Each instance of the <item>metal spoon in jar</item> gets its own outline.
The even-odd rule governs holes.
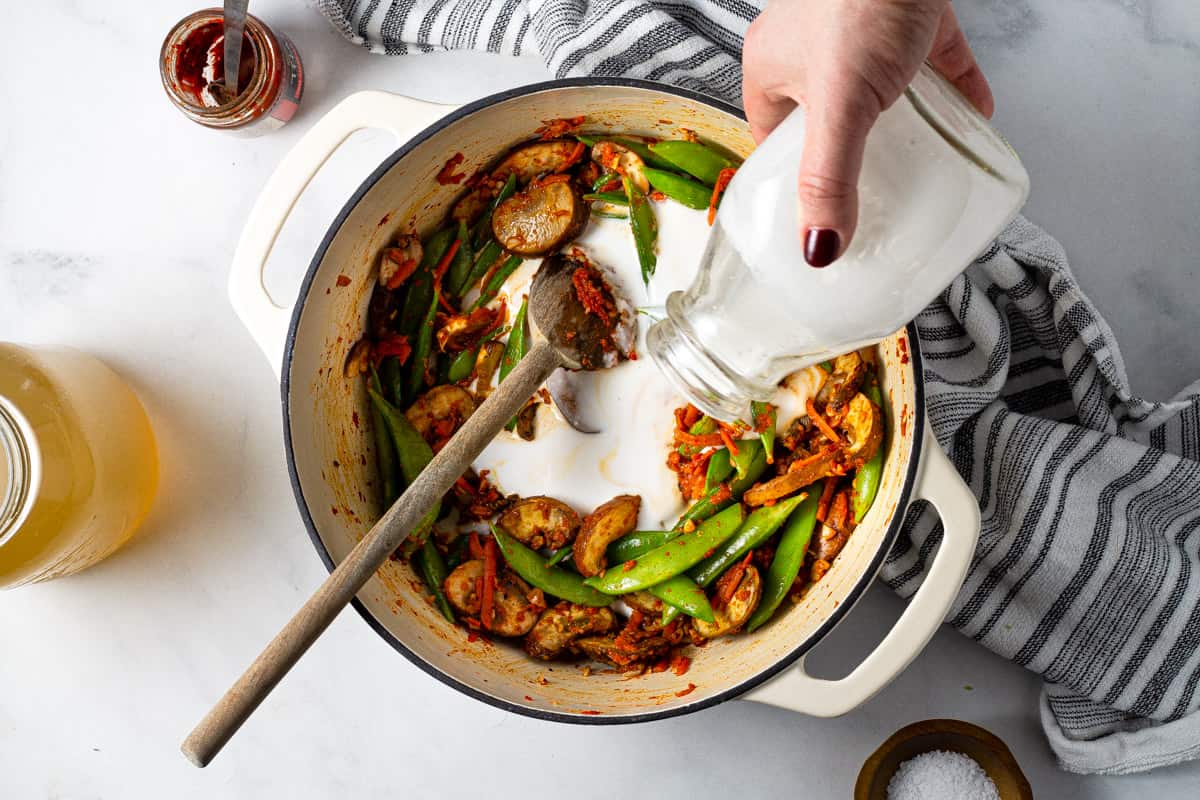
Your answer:
[[[559,367],[594,370],[615,366],[637,333],[635,315],[617,312],[615,321],[598,313],[594,302],[586,309],[575,283],[574,274],[584,264],[559,254],[544,260],[531,285],[528,312],[536,330],[534,346],[443,447],[397,501],[368,532],[183,742],[182,751],[197,767],[208,764],[269,693],[429,511],[544,382]],[[593,270],[616,310],[627,306],[613,295],[613,287]]]
[[[248,0],[224,0],[223,9],[224,20],[223,24],[224,38],[223,58],[224,62],[224,89],[226,97],[231,100],[239,95],[239,74],[244,28],[247,14]]]

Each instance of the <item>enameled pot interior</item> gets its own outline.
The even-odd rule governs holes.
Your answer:
[[[362,381],[344,379],[342,368],[348,349],[362,334],[379,252],[401,231],[432,232],[462,190],[457,185],[440,186],[435,177],[448,158],[461,151],[466,174],[489,164],[513,145],[529,139],[545,119],[585,115],[587,131],[610,130],[661,137],[677,137],[681,126],[744,157],[753,147],[746,123],[734,113],[695,96],[645,86],[556,84],[485,100],[461,110],[404,147],[371,177],[334,223],[302,289],[284,364],[286,429],[290,462],[300,506],[326,565],[340,561],[379,515],[372,440]],[[643,719],[702,707],[740,693],[796,659],[836,622],[873,578],[894,535],[892,522],[906,497],[913,473],[920,393],[914,381],[907,332],[902,331],[878,347],[889,422],[885,476],[877,502],[828,573],[800,602],[755,634],[721,638],[695,651],[691,669],[682,677],[667,672],[631,678],[592,665],[590,676],[583,665],[535,662],[514,645],[469,640],[466,631],[448,624],[426,601],[419,579],[403,564],[391,562],[358,594],[359,609],[382,636],[430,673],[475,696],[535,716],[591,722]],[[665,458],[665,453],[648,453],[647,458]]]

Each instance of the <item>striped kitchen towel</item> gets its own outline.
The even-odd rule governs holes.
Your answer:
[[[918,318],[930,417],[939,441],[980,500],[982,530],[973,567],[947,621],[966,635],[1045,678],[1040,714],[1047,735],[1064,768],[1080,772],[1131,772],[1200,756],[1200,397],[1200,382],[1167,403],[1148,402],[1130,394],[1122,359],[1110,329],[1078,288],[1059,243],[1021,218]],[[458,47],[513,54],[538,52],[555,75],[617,75],[665,81],[740,103],[740,41],[758,6],[742,0],[317,0],[321,9],[348,39],[388,55]],[[921,582],[942,531],[933,511],[915,506],[881,576],[896,592],[909,597]]]

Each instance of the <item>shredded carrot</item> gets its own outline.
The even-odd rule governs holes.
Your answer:
[[[827,515],[831,499],[836,486],[836,481],[832,479],[827,479],[824,486],[821,497],[819,501],[815,517],[818,522],[824,523]]]
[[[682,421],[684,428],[689,428],[701,419],[703,415],[701,411],[692,404],[688,404],[683,410]]]
[[[719,436],[729,451],[731,455],[735,456],[739,454],[737,446],[724,425],[719,428]]]
[[[501,299],[500,304],[497,309],[495,321],[485,330],[480,333],[479,340],[482,341],[492,333],[501,327],[507,318],[507,300]]]
[[[465,491],[471,494],[475,493],[474,488],[469,483],[464,476],[461,476],[455,480],[455,484]]]
[[[731,600],[749,565],[753,556],[753,550],[751,550],[742,561],[730,568],[728,572],[719,581],[718,590],[714,599],[719,607],[725,606]]]
[[[433,271],[434,278],[436,283],[440,283],[443,276],[457,252],[461,242],[456,238],[451,244],[442,258],[437,264]]]
[[[828,424],[823,415],[818,412],[811,397],[806,400],[806,409],[810,417],[824,435],[836,445],[840,446],[843,444],[841,438],[833,428]]]
[[[709,434],[696,435],[683,430],[676,430],[674,434],[676,442],[690,445],[698,447],[719,446],[725,443],[720,432]]]
[[[445,299],[439,287],[435,290],[439,306],[449,314],[454,315],[459,312],[451,306]]]
[[[373,363],[378,367],[385,357],[396,356],[402,366],[411,355],[412,349],[407,336],[391,335],[371,344],[371,355]]]
[[[576,164],[584,154],[586,147],[581,140],[576,145],[572,152],[559,168],[555,171],[560,173],[565,172]]]
[[[482,559],[484,555],[484,550],[478,532],[472,530],[468,542],[470,555],[475,559]]]
[[[490,631],[494,622],[495,611],[494,604],[494,596],[496,584],[497,562],[496,540],[489,536],[484,546],[484,573],[482,578],[483,584],[481,594],[481,605],[480,618],[483,626]]]
[[[416,260],[411,258],[400,261],[391,256],[389,251],[388,259],[398,264],[397,271],[387,280],[386,287],[390,290],[394,290],[400,287],[414,272],[418,264]]]
[[[708,209],[708,214],[707,219],[710,226],[714,223],[720,198],[724,191],[727,187],[735,172],[734,168],[727,168],[721,170],[715,183]]]

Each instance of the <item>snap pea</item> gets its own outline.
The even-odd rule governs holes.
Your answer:
[[[601,192],[603,187],[615,180],[619,182],[619,175],[612,172],[602,172],[596,179],[591,186],[592,192]]]
[[[402,406],[404,401],[403,376],[403,369],[398,359],[392,355],[383,359],[379,367],[379,379],[381,386],[381,392],[389,402],[398,407]]]
[[[372,429],[376,450],[376,458],[381,484],[381,498],[384,508],[389,508],[401,494],[400,477],[396,451],[379,409],[372,403],[370,408]],[[382,395],[382,390],[378,373],[372,367],[370,381],[371,388]]]
[[[482,247],[491,236],[492,220],[495,210],[499,205],[515,193],[517,176],[515,172],[509,175],[497,196],[489,207],[476,222],[472,231],[475,247]]]
[[[649,201],[645,194],[626,177],[622,177],[623,186],[630,205],[630,221],[643,281],[647,286],[656,269],[657,257],[655,252],[657,236],[657,222]]]
[[[638,558],[679,535],[680,531],[635,531],[624,536],[609,545],[606,551],[606,556],[608,564],[617,564]]]
[[[545,563],[546,567],[552,567],[573,555],[573,547],[569,545],[563,547],[556,549]]]
[[[730,452],[727,448],[721,448],[712,453],[708,463],[705,480],[705,493],[710,492],[727,479],[732,473],[734,468],[731,461]]]
[[[577,139],[589,147],[593,147],[601,139],[607,140],[623,146],[637,154],[646,165],[663,169],[677,169],[673,164],[655,153],[646,142],[636,140],[623,137],[596,137],[580,135],[576,135]]]
[[[429,304],[421,326],[417,332],[408,371],[407,396],[415,399],[425,385],[431,382],[427,379],[432,374],[436,356],[433,345],[435,321],[438,308],[437,289],[429,294]]]
[[[852,508],[856,522],[861,522],[872,505],[877,494],[881,481],[885,445],[881,443],[875,454],[862,466],[856,472],[853,482]],[[862,390],[867,398],[879,408],[884,426],[884,432],[886,435],[886,417],[883,413],[882,399],[877,381],[873,380]]]
[[[600,575],[586,579],[586,584],[606,594],[616,595],[648,588],[681,574],[703,560],[708,552],[719,546],[736,532],[745,517],[744,510],[739,503],[718,513],[698,526],[694,532],[682,534],[642,556],[627,570],[625,564],[614,565]]]
[[[807,495],[800,494],[778,501],[774,506],[762,506],[753,511],[733,536],[724,541],[717,550],[697,565],[689,574],[699,585],[707,587],[728,568],[752,549],[759,546],[778,530]]]
[[[447,376],[448,381],[452,383],[458,383],[469,379],[473,372],[478,353],[478,348],[471,348],[455,354],[449,365]]]
[[[581,576],[557,567],[547,566],[543,556],[507,535],[493,524],[492,531],[502,555],[510,568],[531,585],[553,596],[576,604],[597,607],[607,606],[612,602],[612,598],[585,584]]]
[[[432,300],[435,304],[433,270],[445,254],[456,234],[456,229],[451,227],[438,231],[424,242],[422,259],[415,272],[408,282],[408,289],[398,322],[399,333],[410,337],[410,343],[425,319]]]
[[[804,499],[805,494],[779,501],[773,506],[764,506],[757,509],[748,516],[732,537],[727,539],[715,552],[689,571],[688,575],[701,587],[707,587],[747,552],[767,540],[787,519],[796,506]],[[662,620],[664,625],[670,623],[678,614],[669,609],[664,612]]]
[[[587,201],[595,201],[607,203],[615,205],[628,206],[630,202],[624,193],[611,191],[609,192],[595,192],[583,195],[583,199]]]
[[[593,209],[591,211],[592,216],[611,219],[620,219],[624,220],[629,218],[629,214]]]
[[[525,354],[528,348],[526,319],[529,300],[525,299],[522,304],[514,320],[512,329],[507,340],[499,368],[497,382],[503,381]]]
[[[681,612],[710,623],[715,621],[711,605],[704,591],[686,575],[677,575],[650,587],[646,590],[665,603],[664,614],[673,609],[677,614]]]
[[[461,219],[458,224],[457,235],[459,246],[445,276],[445,285],[452,296],[459,297],[466,289],[465,283],[470,274],[474,260],[474,253],[471,241],[471,235],[466,222]]]
[[[406,483],[411,483],[432,459],[433,455],[431,448],[402,413],[387,402],[385,398],[370,386],[368,391],[374,407],[378,409],[394,444],[401,473]],[[439,500],[428,512],[409,535],[404,546],[406,553],[410,554],[422,544],[440,513],[441,505]]]
[[[490,269],[503,254],[503,248],[492,238],[477,252],[474,264],[468,276],[460,294],[464,294],[473,286],[484,278]]]
[[[701,143],[681,140],[668,140],[649,145],[650,151],[672,165],[672,168],[680,170],[711,186],[716,184],[721,170],[738,167],[738,162]]]
[[[475,310],[485,305],[495,298],[504,282],[521,265],[522,259],[518,256],[512,255],[494,270],[486,285],[482,288],[479,296],[473,304],[470,310]]]
[[[697,501],[684,513],[676,524],[675,529],[682,530],[688,522],[699,522],[710,517],[736,500],[762,475],[766,467],[765,453],[759,440],[747,440],[739,443],[739,455],[730,459],[736,463],[739,458],[748,461],[744,475],[736,476],[729,484],[729,496],[721,500],[715,500],[716,495],[723,492],[721,486],[717,486]]]
[[[444,593],[442,586],[448,574],[448,570],[440,552],[434,544],[431,538],[427,538],[418,554],[420,572],[433,596],[438,609],[447,620],[453,623],[455,619],[454,613]]]
[[[776,434],[777,412],[775,406],[767,402],[751,401],[751,409],[754,420],[755,428],[759,426],[761,417],[766,416],[768,424],[759,435],[767,457],[768,463],[773,463],[773,453]]]
[[[802,566],[815,526],[815,517],[821,494],[822,480],[809,487],[808,495],[793,511],[783,528],[775,554],[764,578],[762,595],[758,606],[747,623],[746,630],[752,632],[770,619],[792,586]]]
[[[528,334],[526,322],[528,303],[527,297],[523,302],[514,320],[513,326],[506,343],[498,371],[497,384],[505,378],[525,355],[528,349]],[[512,431],[516,428],[517,417],[515,416],[505,425],[505,430]]]
[[[661,192],[668,197],[690,208],[704,210],[708,208],[712,194],[713,189],[676,173],[646,167],[642,171],[652,188]]]
[[[680,611],[708,622],[713,622],[711,606],[706,596],[692,580],[683,574],[648,588],[648,591],[676,610],[676,616]],[[630,533],[608,546],[606,553],[608,563],[616,565],[637,559],[680,535],[679,531],[642,531]]]

